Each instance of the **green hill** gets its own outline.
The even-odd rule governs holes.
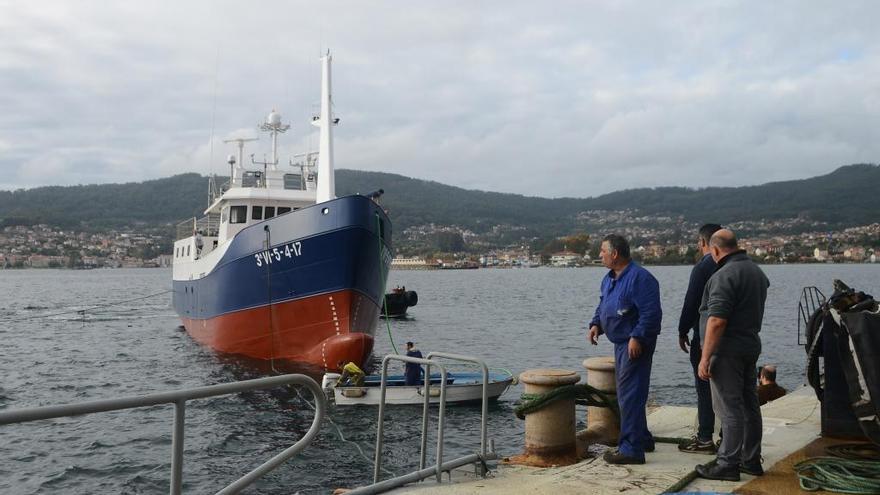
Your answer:
[[[483,233],[498,225],[522,227],[534,235],[558,235],[571,233],[577,227],[576,214],[589,210],[636,210],[640,215],[682,217],[685,221],[700,222],[709,217],[723,223],[748,220],[797,218],[825,222],[834,227],[870,224],[877,221],[874,205],[876,191],[880,189],[880,165],[861,164],[842,167],[824,176],[745,187],[713,187],[697,189],[666,187],[625,190],[591,198],[568,198],[552,199],[470,190],[392,174],[346,170],[336,171],[337,195],[385,189],[382,204],[389,210],[397,233],[410,226],[427,224],[456,225]],[[7,225],[45,223],[66,228],[97,229],[140,224],[156,225],[171,224],[200,213],[207,205],[207,178],[190,173],[138,183],[41,187],[32,189],[0,192],[0,222]]]

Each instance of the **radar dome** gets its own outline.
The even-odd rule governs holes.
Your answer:
[[[267,123],[271,125],[280,125],[282,120],[281,115],[274,110],[267,116]]]

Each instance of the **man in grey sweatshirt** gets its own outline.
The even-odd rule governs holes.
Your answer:
[[[703,345],[698,371],[699,378],[711,381],[712,402],[715,415],[720,418],[723,437],[715,465],[698,465],[695,470],[699,476],[710,479],[739,481],[741,472],[757,476],[762,475],[761,458],[762,421],[756,390],[756,364],[761,351],[760,333],[769,282],[765,274],[738,246],[734,233],[726,228],[716,232],[710,239],[710,252],[719,267],[706,284],[700,308],[700,329]]]

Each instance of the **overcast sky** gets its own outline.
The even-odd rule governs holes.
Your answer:
[[[317,139],[308,122],[318,106],[321,51],[332,49],[335,110],[342,123],[336,130],[336,167],[389,172],[468,188],[549,197],[586,197],[625,188],[669,185],[702,186],[755,184],[825,174],[844,164],[880,161],[880,38],[877,34],[880,2],[732,1],[497,2],[173,1],[0,1],[0,189],[145,180],[186,172],[225,173],[225,156],[233,151],[222,139],[257,134],[256,125],[275,107],[293,127],[283,138],[283,156],[316,148]],[[247,152],[267,153],[269,141],[265,136]]]

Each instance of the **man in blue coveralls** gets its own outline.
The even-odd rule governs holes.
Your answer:
[[[617,394],[621,420],[618,449],[606,451],[604,458],[609,464],[645,464],[645,453],[654,451],[654,440],[647,428],[646,408],[653,354],[661,327],[662,313],[657,280],[645,269],[631,260],[629,245],[624,237],[614,234],[605,236],[601,245],[600,254],[603,265],[610,269],[601,282],[599,304],[591,321],[588,338],[592,345],[598,345],[598,336],[604,334],[614,344]]]

